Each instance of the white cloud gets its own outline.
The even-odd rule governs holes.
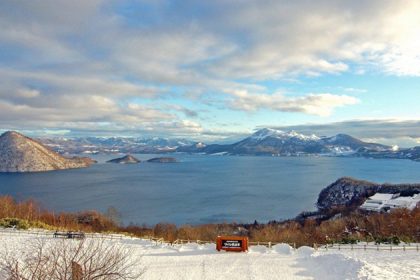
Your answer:
[[[149,122],[148,129],[163,122],[172,124],[192,133],[205,132],[200,124],[188,123],[179,115],[166,112],[169,104],[163,100],[171,91],[186,92],[178,95],[205,104],[202,93],[211,93],[217,104],[225,104],[226,97],[230,99],[229,108],[248,111],[269,110],[327,116],[341,106],[357,104],[358,98],[330,93],[316,93],[292,96],[279,93],[269,94],[261,82],[277,79],[298,79],[302,76],[316,76],[326,74],[339,74],[350,71],[362,75],[370,71],[383,72],[389,75],[420,76],[420,1],[331,1],[327,0],[311,1],[243,0],[186,1],[178,7],[161,1],[148,4],[148,10],[141,10],[142,2],[95,0],[91,1],[18,0],[0,2],[0,43],[4,48],[4,54],[0,60],[0,108],[0,124],[23,124],[28,120],[48,127],[79,124],[82,128],[85,124],[100,123],[116,130],[121,123],[134,128],[138,122]],[[193,110],[172,107],[172,111],[184,112],[186,118],[196,117]],[[129,5],[131,13],[122,13],[117,5]],[[347,92],[355,93],[361,91],[348,87]],[[172,125],[161,125],[169,131]],[[150,104],[157,99],[162,102]]]
[[[235,90],[231,91],[227,91],[234,97],[230,102],[230,106],[234,109],[248,111],[255,111],[263,109],[267,109],[286,112],[300,112],[314,115],[325,116],[330,115],[335,108],[358,103],[360,101],[354,97],[346,95],[337,95],[326,93],[311,94],[300,97],[288,97],[281,93],[267,94],[262,94],[250,93],[244,90]]]
[[[354,93],[366,93],[367,91],[366,89],[358,88],[348,87],[344,87],[346,88],[340,88],[338,89],[342,89],[347,92]]]
[[[38,90],[26,88],[16,89],[16,95],[17,97],[28,98],[34,98],[39,96],[40,95],[40,91]]]
[[[101,73],[90,73],[75,75],[54,73],[43,71],[32,71],[34,72],[13,70],[5,68],[0,68],[0,75],[13,85],[22,84],[46,85],[50,88],[52,88],[55,94],[94,95],[114,96],[115,97],[120,96],[154,97],[154,96],[162,93],[162,90],[152,86],[146,86],[106,76]],[[12,88],[8,90],[16,91]]]
[[[259,2],[247,1],[227,5],[225,16],[216,21],[228,32],[239,32],[245,38],[246,44],[242,45],[239,51],[217,64],[215,69],[226,75],[264,79],[293,74],[318,74],[348,71],[348,62],[360,64],[370,63],[378,65],[377,69],[394,74],[418,75],[415,73],[420,69],[416,63],[408,63],[410,58],[418,62],[418,42],[420,38],[420,20],[418,16],[420,12],[420,3],[416,1],[387,1],[352,2],[336,1],[265,1]]]

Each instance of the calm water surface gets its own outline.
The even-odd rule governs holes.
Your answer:
[[[420,182],[420,163],[407,160],[385,160],[354,158],[304,157],[298,158],[219,156],[190,155],[178,154],[179,163],[169,164],[149,163],[143,162],[137,165],[108,164],[103,162],[115,156],[98,156],[99,163],[89,168],[41,173],[15,174],[0,174],[0,195],[9,194],[18,199],[34,198],[50,209],[55,210],[75,211],[93,209],[104,211],[112,205],[122,213],[124,224],[131,222],[153,224],[160,222],[185,223],[195,224],[214,222],[252,222],[256,220],[263,222],[293,217],[302,211],[315,209],[314,204],[321,189],[342,176],[350,176],[371,181],[396,183],[409,182]],[[143,160],[150,159],[154,155],[136,155]]]

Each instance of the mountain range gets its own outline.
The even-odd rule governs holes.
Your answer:
[[[210,154],[280,156],[307,156],[311,155],[332,156],[345,156],[379,158],[395,158],[420,160],[420,147],[408,148],[401,148],[374,143],[366,142],[346,134],[338,134],[334,136],[318,136],[314,134],[308,135],[299,133],[295,131],[285,131],[268,128],[264,128],[237,142],[230,144],[206,144],[202,142],[195,142],[184,139],[152,138],[131,138],[113,137],[109,138],[99,137],[76,138],[70,139],[62,138],[40,139],[44,144],[60,153],[76,154],[81,153],[169,153],[176,152]]]
[[[201,144],[198,146],[180,147],[177,151],[198,152],[209,154],[222,153],[237,155],[259,155],[282,156],[294,156],[315,154],[322,155],[353,155],[362,150],[368,151],[381,152],[391,151],[396,148],[380,144],[364,142],[349,135],[345,134],[338,134],[332,137],[320,137],[314,134],[310,135],[301,134],[294,131],[287,132],[268,128],[264,128],[256,132],[250,136],[238,142],[228,145],[205,145]]]
[[[193,145],[195,142],[184,139],[177,139],[161,138],[157,137],[149,138],[119,137],[85,137],[71,138],[59,137],[57,138],[39,138],[38,140],[51,149],[62,154],[83,154],[112,153],[131,153],[129,154],[138,153],[148,154],[155,153],[164,153],[175,152],[178,147]]]
[[[346,134],[338,134],[332,137],[300,134],[294,131],[287,132],[268,128],[264,128],[240,141],[230,144],[207,144],[200,142],[194,142],[183,139],[152,138],[148,139],[115,137],[108,138],[100,137],[74,138],[70,139],[64,138],[44,138],[35,140],[13,131],[7,132],[0,136],[0,172],[23,172],[44,171],[86,167],[95,162],[89,158],[71,157],[64,157],[63,154],[125,153],[171,153],[175,152],[209,154],[214,155],[242,155],[265,156],[335,156],[410,159],[420,162],[420,146],[411,148],[400,148],[374,143],[365,142]]]

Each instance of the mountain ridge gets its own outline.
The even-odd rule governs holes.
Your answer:
[[[288,156],[311,155],[315,154],[324,155],[332,155],[339,156],[352,154],[356,155],[359,150],[365,149],[369,151],[383,152],[392,150],[392,147],[380,144],[365,142],[346,134],[340,134],[330,137],[320,137],[314,134],[310,135],[301,134],[294,131],[284,131],[264,128],[245,138],[235,143],[228,145],[220,145],[216,144],[197,147],[195,151],[208,154],[217,153],[223,153],[235,155],[259,155],[282,156]],[[182,147],[176,151],[194,151],[194,148],[190,147]]]
[[[353,157],[409,159],[420,162],[420,147],[406,148],[398,148],[376,143],[365,142],[347,134],[341,133],[331,136],[320,136],[313,134],[302,134],[295,131],[285,131],[269,128],[263,128],[249,136],[230,144],[208,144],[201,142],[195,142],[185,139],[155,138],[113,137],[88,137],[68,139],[62,138],[58,139],[44,138],[38,139],[44,144],[62,154],[94,154],[98,153],[153,154],[166,154],[176,152],[221,155],[246,155],[269,156],[308,156],[315,155],[326,156]]]

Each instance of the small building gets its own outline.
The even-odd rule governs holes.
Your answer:
[[[373,211],[378,212],[382,211],[382,210],[386,203],[399,196],[399,193],[395,194],[376,193],[376,194],[368,198],[360,207],[360,209],[368,211]]]
[[[402,196],[398,197],[394,199],[392,199],[385,203],[384,207],[382,208],[385,210],[389,210],[397,208],[405,208],[411,210],[412,210],[418,206],[416,205],[420,205],[420,194],[416,194],[412,196],[413,197],[407,196],[408,197]]]

